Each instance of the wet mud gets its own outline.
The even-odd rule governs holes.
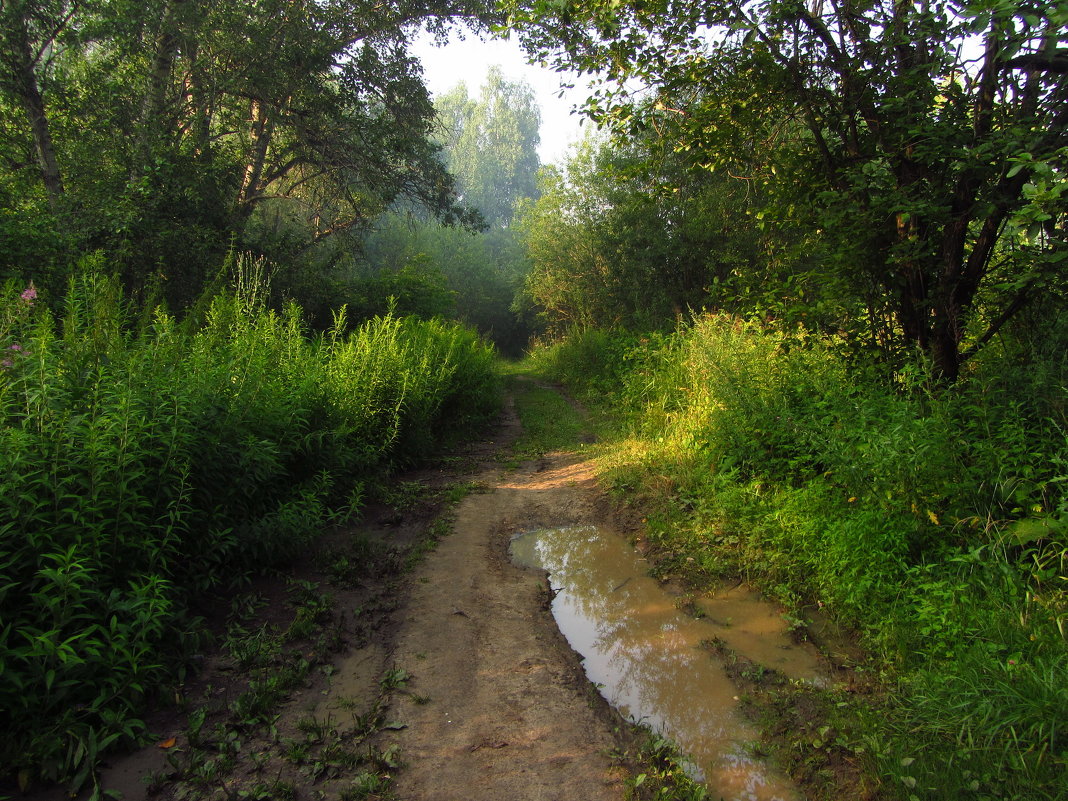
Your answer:
[[[749,753],[748,745],[759,735],[741,713],[737,689],[722,664],[705,646],[716,639],[753,661],[800,681],[824,683],[817,655],[810,645],[795,643],[778,609],[744,586],[724,587],[719,592],[693,600],[690,611],[681,611],[681,599],[648,575],[649,565],[638,552],[616,533],[591,525],[524,531],[511,539],[511,558],[520,566],[547,570],[554,594],[552,613],[571,646],[583,657],[586,674],[610,704],[626,716],[674,740],[689,757],[694,775],[704,781],[715,796],[734,801],[795,801],[802,797],[789,780]]]

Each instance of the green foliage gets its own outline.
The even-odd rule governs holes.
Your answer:
[[[491,67],[477,99],[468,97],[466,85],[462,83],[435,101],[436,112],[444,131],[441,137],[447,166],[456,179],[464,203],[478,210],[490,225],[508,227],[521,201],[538,196],[537,173],[540,165],[538,155],[540,112],[532,88],[524,82],[506,81],[499,67]]]
[[[425,209],[411,204],[397,204],[392,211],[379,216],[361,244],[359,258],[342,279],[348,286],[349,305],[357,317],[381,312],[386,303],[395,303],[398,311],[426,317],[448,316],[473,326],[508,354],[518,355],[529,337],[526,326],[511,309],[528,267],[524,250],[510,226],[517,208],[537,195],[536,173],[539,114],[530,86],[504,80],[499,70],[492,69],[478,99],[469,99],[464,84],[434,102],[444,160],[456,179],[460,198],[485,224],[479,232],[474,225],[459,227],[430,218]]]
[[[543,170],[542,197],[522,209],[517,222],[532,261],[525,288],[526,300],[537,309],[550,333],[557,334],[570,328],[626,326],[651,331],[673,324],[680,315],[705,308],[735,308],[744,298],[750,307],[764,303],[762,284],[774,272],[776,263],[756,232],[746,224],[745,213],[751,202],[747,190],[724,179],[691,169],[684,160],[664,150],[661,144],[649,137],[620,144],[590,137],[563,170]],[[779,303],[783,302],[781,285],[776,286]]]
[[[0,299],[0,669],[0,704],[11,716],[0,743],[2,770],[83,787],[106,747],[141,734],[137,711],[172,678],[199,629],[187,611],[190,596],[234,583],[253,571],[294,555],[325,522],[330,507],[359,497],[348,490],[395,464],[417,460],[440,440],[446,419],[455,434],[493,414],[498,401],[493,352],[469,330],[439,322],[379,316],[348,335],[343,311],[331,333],[309,340],[295,306],[280,314],[265,310],[263,288],[252,269],[240,275],[237,289],[212,298],[198,326],[193,317],[182,326],[160,310],[139,329],[132,328],[117,281],[90,272],[72,281],[61,317],[51,315],[30,289],[7,284]]]
[[[892,352],[916,348],[926,351],[934,374],[955,381],[961,366],[1028,302],[1064,294],[1066,150],[1068,119],[1063,111],[1068,82],[1064,46],[1068,19],[1063,3],[983,2],[909,4],[872,0],[861,7],[776,0],[679,0],[510,0],[510,22],[535,58],[598,78],[586,112],[629,142],[657,141],[647,161],[655,174],[665,153],[696,168],[740,178],[753,196],[749,221],[736,214],[736,225],[786,232],[797,267],[790,273],[831,282],[851,316],[839,325],[865,338],[869,347]],[[672,186],[683,193],[694,182],[668,175]]]
[[[709,798],[708,789],[688,773],[685,761],[676,745],[662,736],[650,733],[636,755],[639,772],[632,778],[627,780],[627,800],[634,801],[649,799],[653,801],[704,801]]]
[[[625,430],[606,456],[608,481],[632,499],[637,492],[652,508],[646,539],[660,550],[665,568],[706,575],[745,574],[803,616],[805,607],[820,606],[843,626],[856,629],[900,691],[888,717],[871,723],[880,772],[905,797],[954,798],[980,787],[989,798],[1057,798],[1068,752],[1058,721],[1068,715],[1068,583],[1064,569],[1068,551],[1068,483],[1063,478],[1068,455],[1062,415],[1068,374],[1060,348],[1030,353],[1032,381],[991,349],[953,392],[927,385],[925,364],[896,372],[889,387],[882,372],[842,361],[842,344],[834,337],[708,314],[669,337],[633,339],[586,331],[536,357],[621,411]],[[1060,324],[1048,324],[1040,341],[1060,341]],[[1024,342],[1015,338],[1003,347],[1022,353]]]
[[[524,431],[514,445],[514,452],[519,456],[526,458],[541,456],[550,451],[573,447],[579,442],[586,426],[582,414],[558,392],[546,387],[517,382],[513,385],[516,410]]]
[[[621,388],[628,366],[627,361],[633,358],[639,343],[638,337],[621,330],[610,330],[595,328],[573,328],[563,337],[555,341],[538,343],[531,351],[529,362],[532,369],[550,379],[558,381],[581,390],[583,396],[592,398],[618,392]]]
[[[389,302],[395,302],[397,311],[427,318],[438,315],[456,319],[474,327],[507,353],[518,354],[526,344],[528,333],[524,323],[513,314],[511,307],[526,272],[527,264],[521,245],[511,229],[498,228],[477,232],[393,213],[381,216],[364,243],[362,268],[352,281],[357,299],[351,304],[356,315],[377,313]]]
[[[1014,567],[1011,559],[978,551],[954,559],[947,567],[927,566],[917,578],[915,598],[918,622],[929,635],[915,638],[917,646],[929,641],[946,643],[953,650],[933,655],[900,679],[902,695],[875,741],[883,774],[910,787],[910,776],[929,798],[952,798],[965,789],[990,798],[1059,799],[1063,794],[1062,778],[1068,762],[1064,737],[1059,724],[1068,712],[1068,660],[1065,655],[1065,642],[1051,618],[1048,596],[1039,603],[1028,586],[1034,580]],[[917,747],[916,732],[922,733],[921,747]]]
[[[473,223],[476,217],[459,207],[453,182],[430,139],[434,112],[416,60],[406,51],[409,40],[424,24],[440,35],[455,16],[476,27],[494,15],[481,0],[440,3],[400,0],[365,7],[352,0],[289,3],[278,0],[152,0],[118,3],[18,0],[0,8],[0,176],[1,238],[18,240],[0,262],[0,279],[15,276],[28,265],[47,264],[64,281],[72,253],[103,248],[135,298],[159,290],[175,310],[192,302],[233,243],[301,270],[310,262],[322,266],[325,243],[359,233],[372,218],[400,199],[450,223]]]

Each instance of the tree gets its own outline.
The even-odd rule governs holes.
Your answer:
[[[489,224],[509,226],[520,199],[537,197],[537,183],[540,112],[532,89],[527,83],[506,81],[499,67],[491,67],[478,99],[470,99],[463,83],[435,102],[443,131],[442,142],[450,172],[455,175],[465,203],[480,210]]]
[[[365,238],[354,284],[367,288],[357,293],[367,297],[377,290],[378,306],[365,306],[372,313],[379,313],[392,295],[400,310],[426,317],[438,315],[447,316],[473,326],[505,352],[515,355],[522,350],[529,332],[515,317],[510,308],[528,268],[523,249],[512,229],[495,228],[485,231],[475,231],[421,219],[414,215],[388,212],[376,221],[375,230]]]
[[[53,210],[58,210],[64,191],[63,180],[45,100],[45,85],[51,80],[57,55],[63,51],[62,40],[69,33],[79,7],[77,0],[6,0],[0,7],[0,88],[14,98],[24,114],[30,131],[41,181]]]
[[[359,230],[399,197],[409,197],[449,223],[474,221],[461,206],[430,136],[434,116],[417,61],[407,54],[408,37],[425,24],[440,31],[456,18],[479,24],[494,17],[482,0],[237,0],[225,4],[203,0],[5,0],[0,15],[1,132],[11,132],[4,183],[23,179],[29,168],[17,152],[32,140],[37,154],[37,185],[55,206],[62,196],[74,249],[103,248],[125,264],[127,282],[137,288],[160,276],[176,306],[188,302],[231,244],[258,249],[281,226],[298,229],[306,247],[342,232]]]
[[[430,218],[419,204],[406,203],[379,217],[373,230],[362,242],[356,284],[379,287],[419,315],[447,314],[472,325],[506,352],[519,353],[529,333],[510,308],[527,270],[527,260],[511,226],[516,208],[537,193],[536,183],[539,112],[532,90],[526,83],[505,81],[499,68],[492,68],[477,100],[469,97],[463,83],[436,101],[437,135],[449,172],[455,175],[461,201],[482,217],[481,229],[444,225]]]
[[[766,251],[766,240],[750,227],[736,225],[751,201],[744,188],[722,176],[694,169],[656,137],[644,136],[621,142],[595,136],[584,141],[563,170],[545,170],[543,195],[521,213],[518,223],[533,262],[526,284],[527,297],[538,307],[550,328],[623,325],[645,329],[667,328],[691,310],[735,308],[743,295],[751,302],[758,281],[779,265]]]
[[[1058,289],[1065,257],[1065,171],[1068,159],[1068,74],[1065,70],[1068,6],[1015,0],[976,0],[962,4],[868,0],[861,2],[705,0],[596,0],[589,2],[537,0],[512,6],[512,20],[535,55],[587,71],[603,71],[606,79],[587,110],[597,119],[629,132],[657,129],[700,166],[729,170],[758,185],[768,201],[764,216],[819,230],[820,246],[858,297],[868,297],[893,313],[892,335],[929,353],[938,376],[953,381],[965,361],[1036,295]]]

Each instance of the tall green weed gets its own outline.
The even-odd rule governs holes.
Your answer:
[[[137,712],[173,677],[199,630],[188,600],[297,553],[337,508],[382,472],[425,455],[448,430],[481,423],[498,404],[494,352],[466,328],[381,316],[348,333],[343,311],[332,333],[311,339],[295,306],[278,313],[266,309],[264,285],[249,271],[236,289],[210,299],[200,325],[181,324],[159,309],[136,326],[115,281],[91,270],[72,282],[60,313],[52,314],[30,288],[6,286],[0,299],[0,708],[9,722],[0,738],[0,770],[17,774],[22,785],[34,779],[65,780],[74,790],[87,784],[103,751],[142,732]]]
[[[529,362],[532,369],[550,379],[568,384],[587,396],[610,395],[618,391],[628,367],[627,360],[640,341],[637,336],[622,329],[607,330],[575,327],[558,340],[539,343],[530,350]]]

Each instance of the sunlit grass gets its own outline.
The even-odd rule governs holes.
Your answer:
[[[1063,798],[1068,743],[1059,721],[1068,720],[1068,582],[1063,572],[1068,501],[1068,445],[1048,413],[1064,381],[1052,381],[1040,398],[1030,384],[1013,396],[1013,364],[981,366],[978,379],[944,392],[914,380],[923,370],[901,369],[888,387],[884,370],[842,360],[843,342],[712,315],[668,338],[582,331],[534,356],[533,364],[580,396],[615,411],[615,430],[597,448],[602,480],[623,500],[645,511],[643,538],[659,559],[659,569],[700,583],[726,574],[741,575],[784,603],[795,619],[817,604],[847,630],[855,630],[870,654],[869,672],[897,690],[891,705],[872,716],[870,762],[892,798]]]

